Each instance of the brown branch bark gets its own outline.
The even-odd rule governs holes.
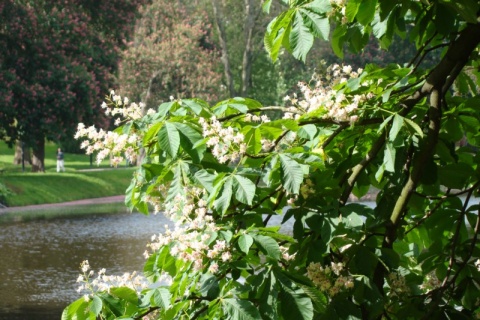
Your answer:
[[[382,246],[385,248],[391,248],[396,238],[396,232],[401,223],[405,211],[411,196],[415,191],[424,168],[429,158],[433,155],[438,138],[438,134],[440,129],[440,121],[442,101],[444,95],[451,85],[460,71],[467,62],[471,54],[480,42],[480,24],[470,24],[462,31],[457,39],[451,43],[445,56],[433,70],[427,78],[423,86],[403,103],[405,110],[411,109],[424,97],[429,96],[430,107],[428,112],[429,126],[427,134],[422,145],[417,154],[414,158],[411,171],[407,181],[404,185],[399,197],[396,202],[386,226],[386,232]],[[378,263],[374,276],[374,281],[378,289],[382,291],[384,283],[384,275],[386,271],[382,264]]]

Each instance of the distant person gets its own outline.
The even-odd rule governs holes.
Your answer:
[[[64,161],[64,154],[61,149],[62,148],[58,148],[57,153],[57,172],[60,172],[61,169],[64,173],[65,172]]]

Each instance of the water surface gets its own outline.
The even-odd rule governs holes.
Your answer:
[[[83,260],[89,260],[91,267],[96,271],[105,267],[108,274],[122,274],[127,271],[141,271],[145,261],[142,255],[151,236],[164,230],[166,219],[160,215],[148,217],[140,214],[121,214],[115,215],[91,216],[87,218],[35,221],[0,225],[0,320],[41,320],[60,319],[63,308],[78,297],[76,280],[80,272],[79,267]]]

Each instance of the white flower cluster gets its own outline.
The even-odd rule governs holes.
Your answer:
[[[82,143],[80,147],[86,150],[87,154],[97,153],[96,158],[96,163],[100,164],[105,158],[110,157],[110,165],[116,166],[126,158],[131,163],[135,162],[137,158],[137,151],[142,141],[143,137],[135,133],[125,134],[120,134],[116,132],[106,131],[102,129],[98,129],[94,126],[86,127],[83,123],[79,123],[74,137],[77,139],[87,138]],[[116,119],[115,125],[119,125],[123,121],[130,121],[139,119],[143,116],[144,104],[131,103],[127,97],[123,98],[119,96],[118,97],[112,89],[108,103],[104,101],[101,106],[104,110],[106,115],[113,116],[120,115],[120,118]],[[155,113],[154,109],[149,109],[147,114]]]
[[[127,287],[132,289],[139,293],[144,289],[148,287],[149,284],[146,278],[140,275],[135,272],[131,273],[124,273],[122,276],[106,275],[106,270],[104,269],[99,270],[95,278],[95,273],[90,266],[88,260],[82,261],[81,268],[82,274],[77,277],[77,282],[82,284],[78,287],[77,292],[89,292],[84,295],[86,301],[90,300],[91,295],[97,292],[109,292],[112,287]],[[165,277],[160,280],[161,282],[171,283],[171,278]]]
[[[393,272],[388,275],[387,280],[388,283],[390,287],[390,290],[388,294],[391,297],[396,297],[400,299],[404,298],[407,295],[411,292],[409,287],[407,286],[405,277],[399,273],[397,272]]]
[[[434,271],[432,271],[425,276],[424,282],[420,285],[420,289],[424,290],[427,292],[428,292],[435,289],[440,287],[441,286],[441,282],[436,275]]]
[[[478,271],[480,272],[480,259],[477,259],[474,264]]]
[[[337,11],[341,16],[341,22],[342,24],[346,24],[348,22],[348,18],[346,16],[346,0],[330,0],[330,3],[333,9],[332,13],[330,14],[335,14]]]
[[[266,115],[260,115],[260,116],[248,113],[244,115],[244,121],[249,122],[257,122],[266,123],[270,122],[270,118]]]
[[[126,134],[120,134],[110,131],[105,131],[101,129],[97,130],[94,126],[86,127],[83,123],[79,123],[77,127],[77,131],[74,137],[76,139],[87,138],[81,144],[81,148],[86,150],[86,154],[91,154],[96,152],[96,163],[99,164],[110,155],[110,161],[112,166],[116,166],[123,161],[123,157],[120,155],[123,153],[128,161],[135,162],[137,157],[137,146],[141,141],[141,137],[135,134],[128,135]]]
[[[188,262],[192,262],[195,271],[199,271],[203,270],[208,266],[209,272],[216,273],[219,268],[218,262],[226,262],[231,260],[232,256],[225,241],[216,239],[213,243],[211,238],[218,229],[212,221],[204,224],[203,229],[195,229],[190,226],[176,226],[174,230],[170,230],[168,226],[165,226],[166,231],[162,234],[152,236],[152,241],[148,246],[152,251],[156,251],[165,246],[170,245],[170,254],[178,259]],[[149,254],[147,250],[144,255],[148,258]]]
[[[131,120],[135,120],[139,119],[143,117],[145,108],[145,104],[141,102],[138,104],[134,102],[130,102],[127,97],[122,98],[120,95],[116,95],[114,90],[111,90],[110,95],[108,99],[108,103],[104,101],[101,106],[104,111],[106,115],[113,116],[120,115],[120,118],[116,119],[115,125],[119,125],[122,121],[121,117],[126,121]],[[148,109],[147,114],[155,113],[154,109]]]
[[[359,105],[372,97],[365,95],[355,95],[351,97],[347,97],[342,91],[334,88],[336,84],[345,82],[352,78],[358,78],[359,74],[363,72],[362,68],[354,72],[351,66],[342,66],[335,64],[327,68],[327,75],[323,79],[319,76],[314,77],[315,86],[312,88],[305,83],[301,82],[298,85],[303,96],[303,100],[299,100],[295,97],[291,98],[288,96],[283,99],[291,102],[293,106],[288,108],[289,112],[284,113],[284,119],[292,119],[294,114],[297,113],[295,118],[299,118],[299,113],[311,113],[319,109],[324,111],[323,118],[339,121],[349,121],[353,123],[357,121],[359,117],[355,113]]]
[[[282,254],[282,258],[286,261],[291,261],[295,259],[296,255],[296,253],[291,254],[287,251],[289,251],[289,248],[282,246],[280,246],[280,249]]]
[[[244,142],[244,135],[238,132],[232,127],[223,128],[221,123],[214,116],[208,120],[200,117],[199,122],[202,126],[203,132],[203,136],[208,139],[206,143],[208,147],[212,148],[212,155],[221,163],[226,163],[230,161],[237,161],[246,151],[247,146]]]
[[[341,274],[345,266],[341,263],[336,263],[332,262],[330,266],[323,267],[320,263],[310,263],[307,268],[307,276],[314,284],[318,288],[323,292],[327,293],[331,297],[333,297],[340,292],[350,289],[354,287],[354,283],[353,278],[349,275],[345,276]]]

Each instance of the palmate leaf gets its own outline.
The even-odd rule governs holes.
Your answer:
[[[324,40],[328,40],[330,31],[330,23],[328,18],[320,16],[316,13],[309,10],[301,9],[300,8],[300,12],[304,20],[305,25],[312,33],[316,37],[321,38]]]
[[[138,301],[138,297],[136,291],[130,288],[126,287],[116,287],[110,289],[110,293],[111,295],[126,301],[136,304]]]
[[[261,151],[262,147],[261,138],[262,140],[261,132],[260,128],[254,128],[250,126],[247,126],[246,129],[250,129],[247,131],[242,131],[244,135],[244,141],[246,142],[247,146],[247,152],[250,154],[257,154]]]
[[[167,154],[174,158],[177,156],[180,145],[180,135],[177,128],[173,123],[165,122],[164,126],[159,130],[158,137],[158,142],[161,149],[167,152]]]
[[[384,156],[384,160],[383,162],[385,166],[385,170],[389,172],[395,172],[395,166],[396,150],[392,143],[388,142],[385,149]]]
[[[297,286],[298,285],[286,276],[282,271],[278,270],[278,271],[274,273],[280,285],[280,290],[279,299],[281,302],[281,312],[284,319],[299,319],[308,320],[313,319],[313,306],[312,301],[308,295],[300,288]]]
[[[291,23],[295,10],[289,10],[284,12],[274,19],[270,23],[267,28],[264,39],[264,44],[266,49],[269,54],[270,58],[275,62],[276,61],[285,36],[288,36]]]
[[[235,191],[235,196],[237,200],[245,204],[251,205],[254,197],[255,195],[256,188],[254,183],[250,180],[249,179],[239,175],[233,175],[233,187]]]
[[[168,289],[163,287],[159,288],[156,288],[153,293],[152,298],[154,305],[165,309],[169,308],[171,304],[170,300],[172,296]]]
[[[284,154],[280,154],[279,157],[281,165],[282,179],[283,184],[286,191],[293,194],[298,194],[304,175],[303,171],[299,163],[288,156]]]
[[[267,236],[259,235],[254,235],[253,238],[258,248],[263,252],[269,257],[275,260],[279,260],[280,259],[281,253],[280,248],[277,242],[272,238]]]
[[[220,196],[216,198],[214,202],[214,206],[223,216],[227,210],[230,205],[232,196],[233,194],[233,181],[232,177],[227,177],[222,181],[218,187],[222,186],[219,192]]]
[[[230,299],[221,299],[223,309],[225,314],[228,315],[227,319],[238,320],[252,320],[261,319],[261,316],[258,310],[252,302],[245,300],[232,298]]]
[[[312,33],[308,27],[305,23],[301,13],[297,11],[294,17],[293,25],[289,35],[289,46],[291,49],[293,56],[298,59],[305,62],[308,53],[313,45],[314,37]],[[309,22],[313,23],[310,19]]]
[[[199,141],[203,140],[203,135],[190,126],[186,124],[180,123],[174,123],[179,133],[180,139],[180,144],[183,150],[189,154],[195,163],[199,163],[203,157],[203,155],[206,150],[206,146],[203,144],[198,144]]]
[[[248,254],[249,250],[253,243],[253,237],[247,234],[244,234],[240,236],[238,240],[238,243],[240,250],[246,254]]]

